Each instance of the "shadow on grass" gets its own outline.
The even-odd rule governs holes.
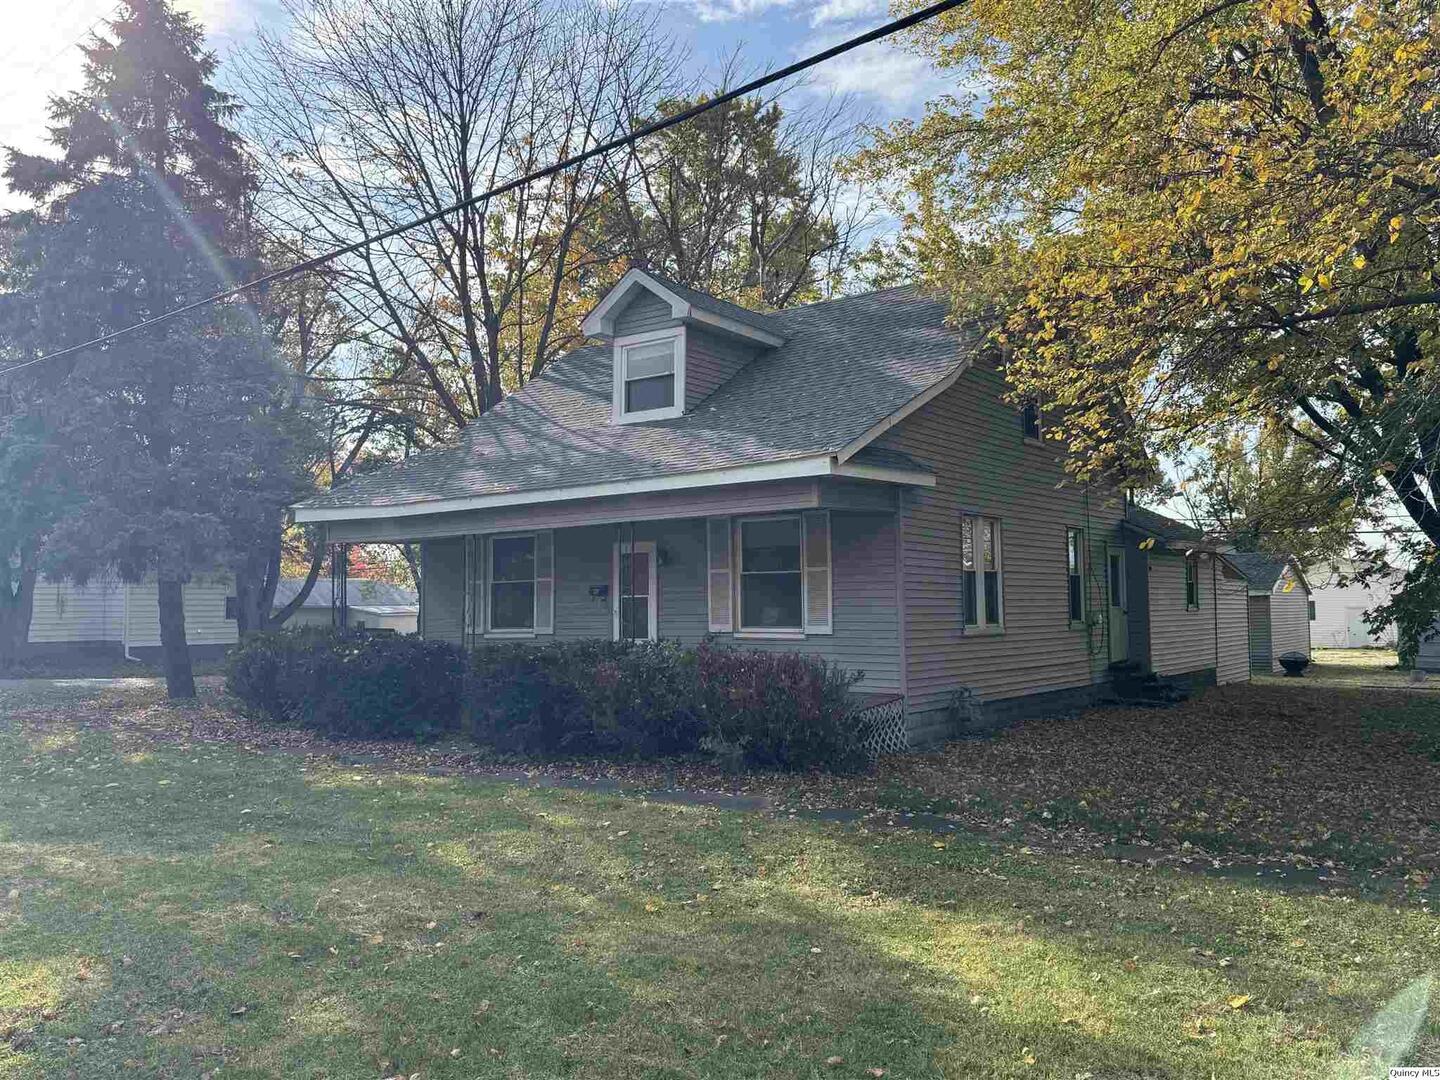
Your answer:
[[[89,733],[76,743],[39,751],[0,736],[0,779],[6,779],[0,873],[20,891],[5,929],[6,963],[47,975],[32,999],[2,1006],[33,1042],[10,1052],[24,1075],[194,1075],[225,1062],[221,1077],[254,1075],[803,1076],[878,1068],[899,1076],[1216,1076],[1315,1075],[1411,963],[1437,963],[1425,917],[1158,875],[1128,874],[1102,864],[1020,856],[980,841],[878,833],[561,791],[326,768],[209,747],[176,748],[126,763],[107,735]],[[1291,954],[1279,943],[1305,934],[1313,940]],[[1388,954],[1404,940],[1409,958]]]

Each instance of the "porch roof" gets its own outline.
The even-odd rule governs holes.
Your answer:
[[[783,329],[787,341],[766,351],[683,417],[641,424],[612,424],[611,347],[589,346],[566,355],[490,413],[467,426],[455,442],[344,484],[296,506],[297,521],[335,521],[447,511],[477,505],[580,498],[708,483],[735,483],[789,476],[844,476],[922,484],[926,473],[863,448],[891,420],[950,383],[962,373],[979,336],[948,326],[946,300],[907,286],[790,309],[765,317]]]

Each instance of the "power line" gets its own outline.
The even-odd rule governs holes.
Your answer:
[[[704,113],[807,70],[847,52],[895,34],[964,4],[969,0],[943,0],[757,78],[674,115],[650,123],[629,134],[611,140],[413,220],[254,279],[95,338],[0,369],[0,376],[107,344],[219,302],[242,295],[246,292],[314,270],[332,261],[509,192],[688,121]]]

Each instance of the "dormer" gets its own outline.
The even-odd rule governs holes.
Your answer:
[[[586,336],[611,339],[613,348],[612,422],[621,424],[670,419],[686,414],[763,351],[780,345],[786,340],[774,319],[680,285],[650,271],[632,267],[581,323]]]

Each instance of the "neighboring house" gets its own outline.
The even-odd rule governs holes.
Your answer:
[[[1440,620],[1437,620],[1428,635],[1422,634],[1419,641],[1416,662],[1416,668],[1421,671],[1434,672],[1440,672]]]
[[[1311,592],[1309,584],[1298,566],[1290,558],[1254,553],[1237,553],[1227,556],[1245,575],[1249,583],[1249,611],[1250,659],[1252,670],[1260,672],[1281,671],[1279,657],[1285,653],[1298,652],[1309,656],[1311,649],[1309,606]]]
[[[1248,580],[1222,548],[1206,541],[1201,531],[1141,507],[1130,507],[1124,528],[1137,542],[1129,547],[1127,568],[1113,565],[1117,553],[1111,553],[1111,578],[1128,568],[1128,581],[1113,580],[1109,592],[1130,609],[1122,613],[1128,627],[1130,658],[1160,676],[1207,676],[1220,683],[1247,681],[1250,675],[1248,624]]]
[[[69,581],[42,579],[35,586],[28,640],[32,650],[40,653],[69,651],[79,649],[118,650],[124,655],[138,660],[158,657],[161,645],[156,582],[152,580],[128,584],[108,575],[81,586]],[[230,576],[197,576],[182,587],[187,640],[196,656],[219,655],[239,639],[233,606],[234,586]]]
[[[1311,641],[1315,648],[1335,648],[1394,647],[1397,641],[1396,627],[1391,623],[1376,637],[1364,619],[1365,612],[1388,602],[1402,575],[1394,574],[1364,586],[1352,580],[1355,568],[1352,562],[1345,561],[1336,564],[1311,567],[1304,574],[1311,588]]]
[[[346,592],[349,615],[349,626],[359,629],[390,631],[400,634],[413,634],[417,632],[419,608],[418,595],[415,590],[388,583],[359,579],[348,579]],[[316,580],[304,603],[286,621],[286,626],[331,626],[334,618],[332,581],[323,577]],[[273,606],[277,610],[289,603],[301,589],[304,578],[283,578],[277,585]]]
[[[983,720],[1091,700],[1138,641],[1151,642],[1135,660],[1214,679],[1220,617],[1189,614],[1184,586],[1146,588],[1145,612],[1133,613],[1111,592],[1139,559],[1123,496],[1069,482],[1039,430],[1043,418],[1005,403],[1003,374],[971,333],[949,326],[945,301],[904,287],[761,315],[633,268],[584,320],[584,332],[604,343],[572,351],[461,433],[456,442],[340,485],[295,507],[296,521],[325,525],[329,542],[408,541],[421,545],[421,635],[464,643],[488,639],[658,637],[696,643],[707,636],[757,649],[804,651],[864,672],[861,693],[903,703],[913,738],[950,733],[958,705]],[[1202,613],[1218,580],[1203,552],[1197,584]],[[1144,559],[1167,568],[1184,560],[1168,549]],[[1165,624],[1164,634],[1140,633],[1144,620]]]

